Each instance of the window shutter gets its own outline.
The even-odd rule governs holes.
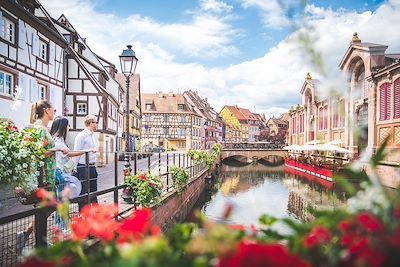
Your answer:
[[[39,100],[39,90],[37,81],[33,79],[30,79],[30,102],[35,102]]]
[[[0,28],[2,31],[3,27],[3,16],[1,10],[0,12]]]
[[[39,42],[39,36],[34,33],[32,33],[32,54],[38,57],[39,55],[39,49],[40,51]]]
[[[394,82],[394,119],[396,119],[400,118],[400,78]]]
[[[19,19],[18,22],[18,46],[22,49],[26,49],[27,38],[26,37],[26,29],[25,25],[23,21]]]
[[[49,44],[49,64],[52,65],[54,64],[55,56],[55,43],[54,45],[51,41]]]
[[[28,79],[28,77],[24,74],[20,72],[18,78],[18,85],[20,88],[21,92],[19,96],[20,101],[21,100],[25,100],[26,99],[28,95],[27,93],[29,88],[27,83]]]
[[[389,83],[385,83],[380,86],[380,120],[386,120],[390,119],[391,111],[391,98],[390,85]]]

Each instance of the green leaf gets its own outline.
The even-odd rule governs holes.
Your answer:
[[[277,220],[278,222],[278,219],[274,217],[269,215],[264,214],[260,216],[259,221],[261,225],[272,226]]]
[[[390,135],[386,137],[383,142],[379,147],[376,153],[371,157],[371,161],[370,161],[373,167],[376,167],[379,163],[379,162],[383,160],[386,156],[385,148],[386,148],[390,138]]]

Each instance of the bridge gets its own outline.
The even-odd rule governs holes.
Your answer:
[[[283,150],[283,145],[272,144],[263,142],[261,143],[236,143],[224,144],[221,153],[221,161],[229,158],[233,158],[239,161],[244,162],[255,162],[260,160],[264,160],[270,162],[282,161],[282,160],[287,154],[287,150]]]

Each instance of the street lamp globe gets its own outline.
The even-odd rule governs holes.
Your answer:
[[[127,49],[124,49],[121,55],[119,56],[120,60],[121,68],[121,72],[126,76],[124,77],[128,78],[134,74],[136,69],[136,67],[138,60],[136,56],[135,57],[135,53],[132,49],[132,47],[131,45],[127,45]]]
[[[129,126],[129,115],[130,111],[129,104],[129,89],[130,77],[134,74],[138,60],[136,57],[131,45],[127,45],[127,49],[124,49],[121,55],[119,56],[121,65],[121,71],[124,75],[126,77],[126,81],[125,104],[125,151],[127,152],[131,152]]]

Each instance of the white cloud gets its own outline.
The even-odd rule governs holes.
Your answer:
[[[197,90],[202,97],[207,97],[218,112],[225,104],[241,106],[268,115],[277,115],[287,110],[290,106],[301,102],[300,90],[307,72],[310,71],[313,77],[321,79],[323,84],[340,89],[344,88],[338,78],[338,65],[350,42],[353,32],[357,31],[362,41],[389,45],[388,53],[400,52],[400,37],[395,26],[400,24],[400,2],[395,0],[387,2],[374,12],[367,11],[360,13],[343,10],[335,11],[310,5],[307,9],[307,25],[292,33],[285,39],[265,53],[262,57],[225,67],[207,68],[194,60],[184,65],[176,60],[185,55],[204,57],[230,55],[238,52],[231,40],[237,31],[227,23],[226,18],[220,18],[203,12],[193,13],[193,21],[188,24],[163,24],[152,19],[135,14],[123,19],[116,15],[96,12],[89,1],[68,0],[58,1],[42,0],[43,4],[53,16],[60,15],[62,10],[83,37],[87,37],[87,42],[96,53],[118,65],[118,56],[127,43],[132,43],[139,59],[138,71],[141,75],[141,85],[144,92]],[[299,32],[308,33],[313,38],[312,46],[321,53],[327,76],[323,77],[315,66],[310,63],[309,56],[301,50],[296,38]],[[273,7],[269,8],[267,1],[245,0],[248,5],[258,5],[266,10],[273,10]],[[201,4],[212,3],[217,1],[203,1]]]
[[[269,1],[263,0],[242,0],[242,7],[247,8],[252,7],[260,9],[260,15],[265,26],[269,28],[282,28],[291,26],[293,22],[291,22],[289,17],[287,13],[288,9],[293,3],[298,2],[297,0],[267,0]]]
[[[229,12],[234,8],[224,2],[216,0],[200,0],[200,5],[202,10],[208,11],[212,11],[218,13]]]

